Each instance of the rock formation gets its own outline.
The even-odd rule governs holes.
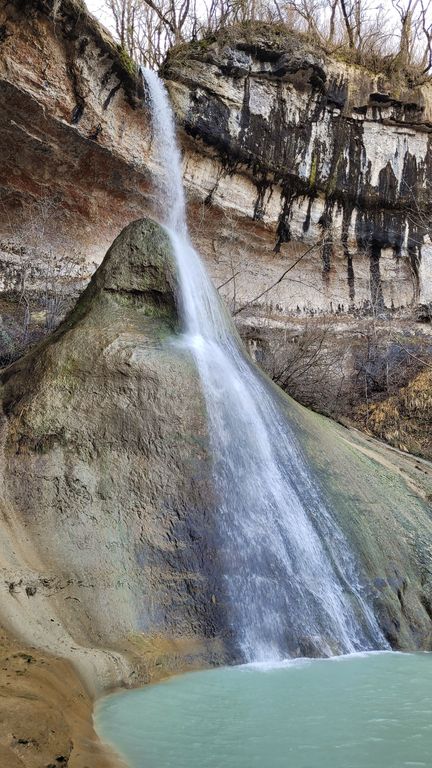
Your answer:
[[[91,698],[118,685],[134,685],[182,669],[230,660],[237,656],[220,574],[208,440],[203,402],[194,365],[178,341],[175,271],[166,235],[148,219],[129,225],[117,239],[72,312],[55,330],[122,227],[154,209],[152,139],[143,88],[133,65],[78,0],[8,0],[0,9],[0,133],[3,151],[0,167],[0,334],[2,365],[19,354],[38,337],[51,334],[1,373],[1,559],[2,691],[18,678],[21,685],[0,729],[0,757],[13,767],[55,763],[62,756],[73,766],[108,765],[109,757],[88,755]],[[375,334],[388,327],[403,337],[430,330],[431,249],[427,223],[430,177],[430,85],[409,94],[383,77],[326,57],[283,32],[256,28],[172,51],[164,71],[181,125],[191,231],[254,356],[271,371],[277,349],[304,337],[309,316],[332,324],[320,346],[347,346],[347,355],[332,366],[322,390],[341,392],[339,384],[356,370],[357,339],[370,337],[369,312]],[[390,644],[401,649],[432,648],[431,465],[385,447],[314,414],[286,398],[285,407],[324,494],[358,556],[366,588]],[[430,403],[418,378],[388,408],[368,413],[371,426],[384,438],[425,454]],[[406,408],[412,431],[395,436],[390,420]],[[41,722],[57,735],[44,740]]]
[[[298,253],[298,242],[315,246],[289,277],[257,305],[272,305],[282,316],[299,311],[346,312],[370,306],[398,308],[431,301],[430,276],[432,253],[427,229],[431,178],[430,139],[432,100],[429,84],[410,91],[378,74],[330,58],[304,45],[298,37],[263,25],[255,29],[222,34],[218,39],[173,49],[163,70],[185,135],[185,180],[189,191],[192,225],[200,227],[200,202],[211,208],[205,226],[217,219],[201,239],[216,280],[232,277],[229,260],[243,260],[236,282],[237,303],[249,302]],[[1,168],[2,203],[7,214],[3,221],[4,291],[16,286],[22,254],[6,239],[18,234],[23,252],[42,227],[44,243],[38,242],[41,259],[50,248],[66,261],[65,249],[73,245],[76,254],[97,261],[120,226],[151,206],[150,178],[153,170],[148,120],[142,106],[143,89],[132,64],[76,0],[63,1],[55,16],[49,1],[13,0],[3,5],[1,49],[2,134],[8,149]],[[30,264],[37,279],[37,258]],[[97,222],[97,239],[91,226]]]
[[[46,653],[71,662],[92,697],[118,685],[134,685],[180,669],[236,659],[236,650],[221,571],[207,430],[202,397],[193,363],[178,341],[179,327],[176,300],[176,276],[168,239],[161,227],[145,219],[129,225],[116,240],[74,309],[53,334],[2,373],[1,462],[1,560],[0,621],[13,642],[6,668],[14,672],[18,653],[28,653],[42,664]],[[287,415],[336,518],[357,553],[365,585],[386,636],[395,648],[431,648],[432,528],[430,513],[432,474],[430,465],[381,446],[310,412],[285,397]],[[0,747],[31,767],[35,754],[47,754],[60,741],[45,745],[20,726],[22,733],[0,732]],[[39,716],[59,728],[54,701],[57,694],[48,686],[41,695],[45,704],[33,720],[36,728]],[[79,696],[66,699],[66,727],[71,727]],[[15,706],[16,723],[24,722],[25,695]],[[64,675],[62,664],[53,667],[52,676]],[[23,752],[22,739],[29,741]]]
[[[186,179],[216,206],[235,213],[235,217],[255,221],[272,233],[274,251],[288,257],[297,251],[288,245],[299,241],[316,246],[292,275],[302,280],[281,284],[271,298],[282,313],[313,310],[346,312],[369,306],[381,308],[432,302],[429,274],[432,262],[428,215],[430,205],[432,158],[430,143],[432,92],[430,84],[413,90],[385,77],[328,57],[304,43],[301,37],[276,26],[259,24],[227,31],[214,38],[171,51],[163,70],[182,126],[194,142],[185,169]],[[248,277],[247,265],[237,282],[239,292]]]
[[[24,642],[72,661],[92,695],[118,684],[130,685],[173,669],[224,658],[223,637],[227,635],[222,606],[214,601],[217,560],[212,526],[206,429],[198,381],[190,358],[172,342],[177,320],[174,296],[176,281],[171,265],[169,241],[159,226],[147,221],[130,225],[117,239],[72,313],[53,335],[4,372],[2,379],[1,467],[2,555],[1,624]]]
[[[374,428],[374,422],[358,406],[394,394],[417,374],[430,351],[430,289],[431,249],[428,232],[430,176],[430,84],[409,91],[403,78],[375,74],[320,52],[280,28],[260,26],[226,31],[216,39],[173,49],[163,70],[180,121],[191,232],[255,359],[278,381],[303,402],[338,418],[359,418],[358,423]],[[151,133],[142,84],[131,61],[77,0],[63,0],[59,7],[50,0],[8,0],[0,10],[0,135],[4,149],[0,171],[1,218],[0,223],[0,361],[5,365],[59,322],[102,258],[110,242],[126,223],[148,213],[158,218],[151,190],[157,168],[152,158]],[[384,434],[395,435],[390,424]]]
[[[171,50],[163,70],[185,137],[185,179],[211,210],[223,210],[224,217],[209,214],[199,234],[200,247],[213,254],[211,268],[252,355],[278,383],[305,404],[341,420],[352,420],[404,450],[407,446],[429,459],[432,455],[428,434],[432,416],[427,393],[416,440],[404,439],[410,428],[407,408],[398,411],[402,429],[397,430],[384,404],[380,419],[370,418],[374,402],[396,397],[419,374],[418,383],[429,379],[420,372],[431,365],[431,283],[432,251],[430,235],[431,192],[431,127],[432,91],[430,83],[412,89],[397,71],[375,74],[326,55],[282,27],[258,23],[221,32],[217,37]]]

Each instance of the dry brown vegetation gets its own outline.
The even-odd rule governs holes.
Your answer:
[[[382,402],[370,404],[366,415],[366,406],[362,406],[358,412],[359,417],[367,419],[367,427],[370,432],[399,449],[422,456],[432,460],[432,368],[426,368],[398,392]]]

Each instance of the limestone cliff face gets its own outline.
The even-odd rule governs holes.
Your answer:
[[[87,12],[83,3],[70,0],[57,4],[42,0],[17,0],[0,4],[0,96],[2,105],[0,123],[3,151],[0,167],[0,189],[2,208],[2,291],[21,285],[18,268],[27,257],[29,278],[40,281],[36,287],[40,290],[45,275],[38,275],[38,267],[51,258],[61,275],[60,263],[84,261],[81,273],[88,278],[123,225],[141,214],[150,184],[150,174],[146,163],[149,153],[149,129],[141,108],[142,90],[131,62],[124,57],[108,34]],[[102,222],[96,238],[94,225],[99,216]]]
[[[253,303],[252,311],[283,319],[301,312],[347,313],[355,308],[403,307],[432,301],[430,278],[432,253],[427,230],[431,169],[429,132],[432,102],[430,85],[407,92],[364,70],[328,58],[307,47],[296,37],[261,27],[243,34],[238,29],[219,39],[174,50],[163,70],[183,131],[184,173],[188,194],[191,229],[225,298],[237,308],[253,300],[292,266],[289,277]],[[0,167],[0,189],[2,208],[0,260],[3,295],[35,288],[39,295],[47,281],[60,283],[65,293],[79,290],[122,225],[153,210],[152,179],[157,170],[152,159],[151,134],[143,89],[132,64],[77,0],[64,0],[57,9],[50,0],[3,0],[0,16],[0,94],[1,102],[0,133],[5,150]],[[303,243],[314,247],[296,266],[292,265],[304,251]]]
[[[412,373],[400,360],[427,359],[430,342],[430,246],[428,232],[430,169],[429,137],[430,85],[408,92],[386,79],[326,57],[275,27],[229,31],[217,39],[173,50],[164,71],[180,124],[191,234],[254,357],[304,403],[343,419],[351,415],[363,398],[370,379],[379,399],[385,393],[388,369],[397,368],[394,388],[406,385]],[[113,238],[130,221],[148,213],[158,219],[152,190],[157,168],[152,157],[152,136],[145,91],[131,63],[78,0],[63,0],[59,7],[50,0],[4,0],[0,8],[0,134],[3,150],[0,166],[0,364],[7,364],[37,339],[54,329],[85,285]],[[286,365],[298,360],[300,347],[307,346],[325,337],[326,356],[306,366],[309,376],[295,363],[296,381],[284,384]],[[379,326],[378,362],[370,359],[368,312]],[[312,327],[309,318],[322,317],[324,324]]]
[[[199,382],[190,359],[175,342],[178,329],[175,273],[164,233],[152,223],[140,221],[121,235],[72,313],[54,333],[1,374],[0,528],[1,556],[0,622],[12,637],[74,663],[92,696],[117,684],[131,685],[183,668],[235,658],[221,575],[204,408]],[[386,85],[344,65],[317,58],[316,53],[258,39],[255,43],[223,40],[172,55],[164,72],[183,127],[182,140],[191,229],[214,279],[233,309],[253,302],[241,316],[252,337],[264,314],[270,331],[310,312],[352,312],[351,308],[427,302],[428,244],[422,221],[429,174],[428,140],[429,96],[426,89],[407,101],[403,94],[386,94]],[[56,10],[50,0],[9,0],[0,9],[1,246],[0,257],[2,341],[15,323],[26,347],[32,327],[52,331],[124,225],[154,208],[152,138],[142,85],[127,60],[79,2],[64,0]],[[367,589],[389,641],[398,648],[431,648],[432,536],[430,510],[432,479],[430,464],[408,458],[324,420],[288,400],[285,406],[328,501],[357,554]],[[406,215],[407,183],[415,188],[420,211]],[[325,242],[292,265],[317,237]],[[289,266],[291,277],[265,293]],[[222,131],[216,141],[214,118]]]
[[[2,373],[1,478],[3,569],[0,615],[11,631],[75,662],[96,691],[117,677],[133,683],[131,666],[146,663],[146,643],[157,637],[172,644],[168,664],[183,654],[218,661],[237,657],[221,559],[224,550],[219,526],[203,397],[193,361],[178,340],[177,281],[168,238],[158,224],[145,220],[130,224],[116,240],[77,305],[54,334]],[[430,646],[429,596],[430,568],[426,547],[432,533],[427,515],[427,497],[432,476],[429,465],[418,469],[414,461],[393,459],[389,450],[367,449],[364,443],[286,400],[287,418],[296,430],[336,517],[359,553],[362,573],[391,643],[401,648]],[[406,592],[403,603],[395,602],[390,581],[395,568]],[[402,533],[407,517],[420,538],[407,544]],[[376,542],[384,525],[389,543],[377,551]],[[375,499],[373,517],[366,526],[361,514],[369,514],[370,494]],[[356,493],[346,495],[346,480]],[[392,525],[382,522],[391,511]],[[395,479],[401,470],[408,481]]]
[[[298,310],[347,311],[363,307],[398,307],[432,301],[431,281],[432,255],[429,232],[432,162],[431,139],[432,87],[405,89],[363,69],[330,59],[305,45],[298,36],[271,26],[257,25],[255,29],[229,31],[212,40],[171,51],[164,70],[178,115],[188,137],[191,156],[186,155],[185,174],[190,185],[200,190],[202,197],[237,217],[250,220],[272,233],[273,247],[287,258],[299,241],[317,246],[286,281],[271,297],[282,313]],[[240,275],[236,286],[241,293],[249,275]]]

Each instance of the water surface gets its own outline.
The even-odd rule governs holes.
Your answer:
[[[432,766],[432,656],[428,654],[409,655],[382,652],[323,660],[301,660],[277,665],[251,665],[193,673],[171,679],[160,684],[108,697],[98,704],[95,716],[96,726],[101,738],[115,746],[134,768],[392,768]]]

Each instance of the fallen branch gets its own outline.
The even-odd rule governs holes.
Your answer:
[[[413,353],[399,342],[398,341],[394,339],[394,343],[403,351],[409,356],[426,367],[431,368],[432,370],[432,364],[424,360]]]
[[[308,249],[286,270],[283,273],[278,279],[277,281],[263,291],[253,299],[249,301],[237,310],[233,312],[233,316],[238,314],[242,311],[249,306],[253,304],[274,288],[280,283],[281,283],[288,273],[297,266],[302,259],[316,248],[321,245],[323,241],[320,240]]]
[[[238,271],[234,274],[224,282],[218,286],[217,287],[218,292],[219,290],[230,282],[235,279],[236,276],[240,274],[240,271]]]

